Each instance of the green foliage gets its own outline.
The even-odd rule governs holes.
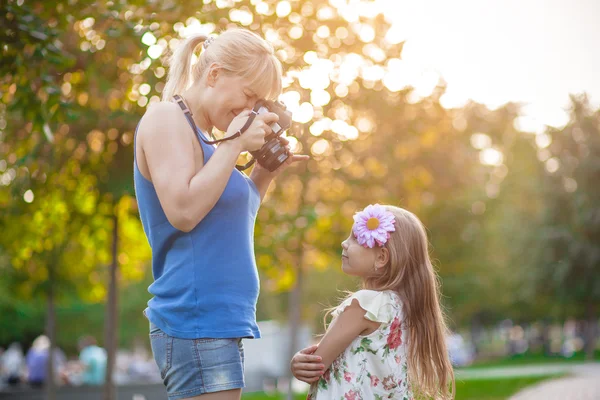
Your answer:
[[[119,231],[124,251],[118,256],[126,278],[140,279],[143,274],[142,266],[149,258],[149,250],[135,212],[131,174],[116,173],[115,168],[132,165],[131,145],[132,133],[126,132],[140,115],[129,115],[109,108],[110,93],[121,72],[127,69],[115,61],[120,51],[101,50],[108,42],[103,38],[118,33],[111,28],[118,26],[121,34],[131,27],[130,44],[141,46],[131,25],[123,25],[115,17],[115,10],[89,1],[78,1],[77,8],[66,2],[59,2],[48,8],[41,2],[28,3],[9,1],[1,14],[8,27],[2,55],[11,63],[2,63],[0,87],[4,95],[0,113],[1,131],[0,158],[5,160],[9,178],[0,188],[0,203],[7,212],[1,220],[0,248],[8,256],[17,284],[13,289],[26,299],[44,288],[51,270],[62,295],[77,290],[82,298],[95,302],[102,300],[105,294],[103,269],[110,261],[113,215],[119,215]],[[89,36],[95,20],[90,15],[98,19],[96,27],[102,35]],[[114,68],[98,69],[103,63],[114,64]]]
[[[106,307],[101,303],[92,303],[76,295],[64,296],[62,302],[56,308],[58,330],[57,345],[69,355],[74,355],[78,354],[77,339],[84,335],[91,335],[97,338],[100,344],[104,346],[104,324]],[[0,326],[7,328],[0,330],[0,346],[5,347],[17,340],[27,347],[44,330],[46,309],[44,301],[35,299],[24,299],[11,295],[11,291],[3,286],[8,283],[4,278],[0,283],[3,295],[0,301]],[[119,320],[119,348],[130,348],[138,342],[147,345],[148,323],[141,313],[150,297],[147,289],[152,277],[148,276],[138,282],[127,283],[121,288],[119,296],[127,301],[121,302]]]
[[[545,197],[547,207],[544,215],[542,235],[539,258],[539,273],[538,280],[540,291],[556,296],[557,300],[566,305],[574,304],[583,305],[598,304],[600,300],[600,187],[597,182],[600,177],[600,112],[591,110],[587,98],[573,98],[571,121],[561,130],[551,130],[549,134],[553,143],[549,146],[550,158],[545,162],[548,172],[544,181]]]

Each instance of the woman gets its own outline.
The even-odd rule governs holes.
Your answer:
[[[307,156],[293,155],[273,173],[257,164],[249,177],[234,168],[240,152],[257,150],[262,146],[270,124],[279,118],[274,113],[258,114],[244,133],[215,147],[207,143],[213,127],[225,132],[225,138],[234,136],[245,124],[252,108],[259,99],[276,99],[281,91],[281,65],[274,55],[272,46],[257,35],[243,29],[231,29],[214,38],[197,35],[186,39],[175,52],[170,62],[168,79],[163,92],[163,101],[150,108],[142,118],[136,133],[134,178],[139,209],[145,232],[152,248],[154,281],[148,289],[153,296],[144,312],[150,321],[151,346],[170,399],[238,400],[244,385],[242,338],[260,338],[255,316],[259,285],[253,247],[253,232],[257,211],[272,179],[293,162],[307,159]],[[195,49],[202,41],[204,48],[196,64],[190,62]],[[173,95],[181,95],[181,103],[172,101]]]

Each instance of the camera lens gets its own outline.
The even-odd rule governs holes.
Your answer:
[[[285,146],[283,146],[281,142],[279,137],[275,137],[270,140],[255,154],[253,154],[259,163],[270,171],[274,171],[278,167],[289,157]]]
[[[274,112],[279,116],[279,120],[270,125],[272,132],[265,139],[265,143],[258,151],[249,152],[259,164],[270,171],[274,171],[290,157],[284,140],[279,137],[283,132],[291,127],[292,118],[290,113],[282,103],[278,102],[262,101],[254,106],[257,114],[261,114],[269,112]]]

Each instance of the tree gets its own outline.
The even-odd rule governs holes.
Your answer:
[[[116,346],[116,292],[117,266],[130,267],[125,273],[126,278],[142,276],[141,263],[149,259],[149,251],[138,219],[134,216],[133,187],[129,174],[123,174],[120,169],[131,170],[132,161],[131,146],[133,135],[129,130],[140,114],[122,112],[120,98],[114,98],[113,87],[121,71],[128,70],[113,58],[132,50],[130,46],[99,52],[108,44],[102,35],[115,36],[130,31],[128,44],[142,46],[132,24],[122,23],[114,7],[80,0],[75,8],[71,2],[59,2],[48,8],[42,1],[26,5],[10,0],[1,14],[7,27],[2,56],[9,62],[2,65],[2,83],[5,107],[0,112],[5,130],[0,154],[6,155],[8,178],[5,184],[12,193],[0,196],[13,210],[14,219],[6,217],[2,222],[9,228],[4,243],[10,253],[12,236],[17,232],[16,223],[21,225],[23,238],[32,241],[42,232],[52,235],[41,249],[23,250],[25,255],[12,254],[12,263],[29,262],[38,255],[36,263],[48,266],[47,280],[49,335],[54,345],[54,285],[62,279],[68,281],[71,273],[60,275],[66,261],[62,253],[73,248],[85,249],[81,260],[89,263],[84,270],[88,272],[108,263],[105,252],[112,248],[106,338],[109,356],[107,387],[107,396],[114,397],[111,374]],[[48,225],[46,232],[39,229],[40,220],[19,219],[28,208],[23,205],[23,195],[26,201],[42,205],[35,214]],[[104,287],[97,281],[91,296],[97,302],[104,298]],[[98,67],[113,60],[113,69],[103,70]],[[100,20],[99,34],[93,29],[95,21],[91,14]],[[127,249],[127,254],[118,250],[118,237]],[[86,235],[101,241],[84,240]],[[36,281],[32,276],[27,275],[29,283]],[[106,235],[106,230],[112,227],[112,235]],[[32,275],[38,272],[30,269]]]
[[[551,141],[546,158],[544,161],[547,172],[544,182],[544,196],[547,206],[545,215],[539,254],[538,277],[538,289],[540,293],[553,295],[562,303],[563,307],[575,306],[579,315],[584,316],[587,322],[585,346],[587,358],[592,359],[597,336],[598,314],[597,305],[600,301],[600,188],[598,184],[600,176],[600,112],[592,110],[586,96],[572,97],[572,108],[570,122],[562,129],[549,129],[547,134]]]

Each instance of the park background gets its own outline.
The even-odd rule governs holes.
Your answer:
[[[254,241],[262,286],[258,307],[258,320],[279,322],[293,333],[306,325],[315,333],[322,331],[323,308],[334,305],[342,289],[355,289],[356,282],[340,273],[340,243],[349,233],[354,212],[372,202],[402,206],[417,214],[427,226],[450,327],[476,348],[479,363],[530,357],[541,362],[594,359],[600,298],[600,95],[599,4],[593,1],[443,1],[341,0],[272,1],[268,0],[165,1],[7,0],[0,7],[0,294],[0,347],[18,341],[26,348],[43,331],[68,354],[76,355],[77,338],[92,333],[108,351],[110,366],[118,348],[147,347],[147,322],[141,313],[149,297],[147,286],[151,282],[150,251],[137,213],[132,180],[134,128],[148,106],[158,101],[165,82],[165,59],[182,37],[194,32],[216,33],[230,26],[243,26],[262,35],[273,44],[285,70],[283,101],[293,113],[295,124],[287,135],[295,151],[312,156],[307,165],[291,168],[272,185],[258,216]]]

